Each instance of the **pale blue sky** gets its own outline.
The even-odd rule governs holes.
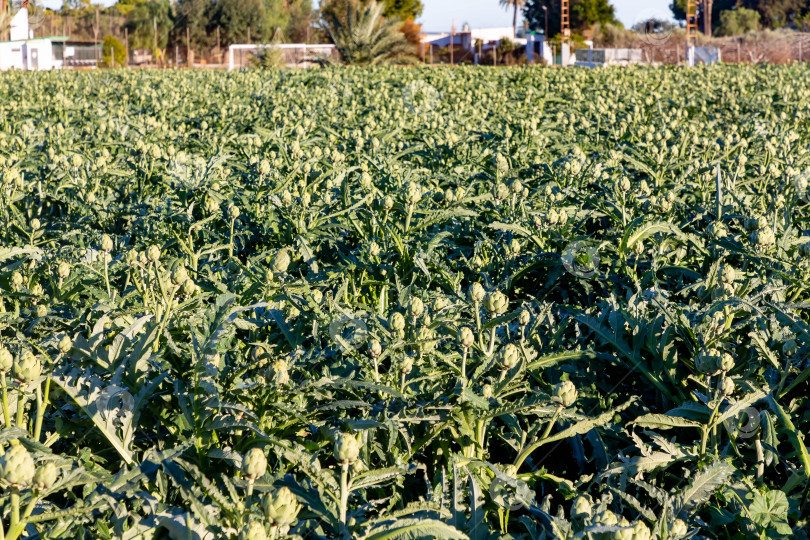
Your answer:
[[[499,0],[422,0],[425,6],[423,14],[420,20],[425,31],[439,31],[450,30],[454,18],[458,29],[466,21],[472,28],[512,26],[512,12],[500,7]],[[668,19],[672,16],[668,6],[671,0],[610,0],[616,10],[618,19],[628,28],[636,22],[654,17]],[[62,0],[40,0],[41,5],[52,8],[61,6]],[[110,4],[115,0],[103,0],[95,3]],[[318,0],[313,0],[313,4],[317,5]]]

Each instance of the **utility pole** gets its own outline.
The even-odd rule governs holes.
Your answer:
[[[100,30],[99,23],[99,10],[97,7],[95,11],[96,20],[95,24],[93,28],[94,36],[94,54],[97,67],[99,62],[98,53],[98,35]]]
[[[707,37],[711,37],[711,26],[712,10],[713,0],[703,0],[704,10],[704,33]]]
[[[189,27],[186,27],[187,47],[187,57],[188,67],[191,68],[193,67],[193,53],[190,46],[190,31]]]
[[[248,25],[247,32],[247,43],[250,44],[251,42],[251,30],[249,26]]]
[[[547,42],[549,38],[548,35],[548,10],[547,6],[543,5],[544,6],[541,6],[544,12],[545,23],[544,30],[544,37]]]
[[[158,45],[157,36],[157,28],[156,17],[153,17],[153,28],[154,48],[154,54],[157,54]]]
[[[451,31],[450,52],[450,60],[452,66],[454,63],[454,53],[455,31],[455,23],[453,18]]]
[[[217,44],[217,54],[219,57],[220,53],[220,28],[218,25],[216,30]]]
[[[569,0],[561,0],[561,40],[562,44],[568,44],[570,36],[570,13]]]

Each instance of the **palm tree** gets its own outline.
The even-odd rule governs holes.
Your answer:
[[[518,11],[523,8],[526,0],[499,0],[501,6],[507,9],[511,7],[514,11],[513,20],[513,29],[515,37],[517,37],[517,29]]]
[[[325,13],[321,25],[326,30],[341,56],[342,61],[347,64],[368,65],[376,65],[394,63],[412,63],[416,61],[414,48],[399,29],[401,22],[393,18],[387,19],[382,16],[385,4],[373,1],[359,6],[356,2],[348,2],[345,18],[339,17],[331,10]]]

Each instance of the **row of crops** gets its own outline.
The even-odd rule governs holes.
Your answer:
[[[807,538],[810,344],[809,288],[810,69],[794,66],[561,70],[539,68],[355,69],[231,73],[170,71],[4,74],[0,79],[0,256],[1,538],[363,538],[370,539],[459,538]]]

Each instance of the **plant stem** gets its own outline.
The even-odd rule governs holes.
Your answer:
[[[4,419],[5,423],[5,427],[11,427],[11,423],[8,403],[6,375],[3,371],[0,375],[0,384],[2,384],[2,399]]]
[[[514,462],[515,472],[517,471],[528,456],[535,450],[544,444],[546,439],[549,435],[553,426],[555,423],[562,409],[562,406],[558,405],[558,407],[545,429],[543,435],[536,441],[522,450]]]
[[[230,234],[229,247],[228,256],[229,254],[229,259],[232,258],[233,254],[233,244],[234,228],[235,220],[231,218],[230,223]]]
[[[39,441],[43,418],[44,417],[45,403],[43,399],[41,383],[38,383],[36,389],[36,396],[37,410],[33,437],[38,443]]]
[[[112,300],[108,269],[107,254],[106,252],[103,252],[104,268],[104,275],[107,294],[109,299]]]
[[[341,465],[340,490],[340,527],[342,533],[346,528],[346,522],[348,499],[348,470],[349,466],[348,462],[343,462]]]
[[[468,351],[468,347],[463,347],[462,355],[461,374],[462,387],[465,387],[467,382],[466,377],[466,364]]]
[[[17,408],[16,421],[17,427],[24,429],[24,418],[25,400],[26,402],[25,394],[22,387],[21,387],[18,393],[18,399]]]
[[[414,209],[414,206],[415,205],[411,204],[408,206],[408,210],[406,218],[404,231],[406,234],[409,229]]]
[[[19,510],[20,502],[19,491],[15,488],[13,488],[10,498],[11,500],[11,509],[10,526],[9,535],[12,539],[12,531],[19,522],[20,516]]]
[[[559,415],[562,410],[562,405],[558,405],[558,406],[552,417],[546,426],[542,435],[541,440],[548,437]]]

